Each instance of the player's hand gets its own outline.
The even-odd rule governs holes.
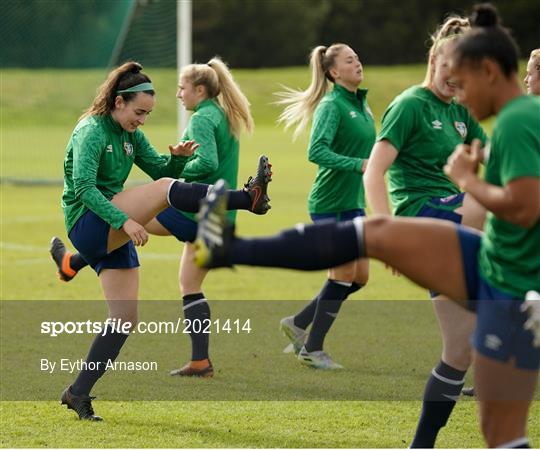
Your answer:
[[[368,163],[369,160],[368,159],[364,159],[362,163],[361,170],[362,175],[364,173],[365,173]]]
[[[122,226],[123,231],[127,234],[136,246],[144,246],[147,242],[149,237],[147,232],[145,228],[141,225],[132,219],[128,219]]]
[[[456,149],[448,159],[447,163],[444,167],[444,173],[450,178],[462,189],[464,189],[467,182],[471,177],[476,177],[480,162],[482,161],[483,155],[480,140],[475,139],[470,146],[463,144],[458,145]]]
[[[171,155],[178,156],[184,156],[188,157],[192,155],[200,146],[200,144],[196,144],[194,140],[187,141],[181,141],[174,146],[169,144],[169,150]]]
[[[391,266],[385,263],[385,268],[389,270],[391,270],[393,276],[401,276],[401,273]]]
[[[540,293],[533,291],[529,291],[526,296],[526,298],[520,308],[522,312],[526,312],[528,314],[528,318],[524,325],[524,329],[531,331],[533,335],[533,346],[538,348],[540,345]]]

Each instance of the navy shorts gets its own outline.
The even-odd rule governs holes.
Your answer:
[[[332,219],[338,222],[340,222],[352,220],[357,217],[366,217],[365,210],[361,208],[357,209],[339,212],[331,213],[310,213],[310,216],[313,222]]]
[[[424,217],[448,220],[461,225],[462,216],[454,211],[461,206],[462,206],[465,193],[461,193],[459,194],[455,194],[448,197],[440,198],[433,198],[426,202],[417,214],[416,217]],[[440,295],[438,292],[429,290],[430,297],[434,298]]]
[[[481,235],[464,227],[458,226],[457,230],[461,248],[469,302],[469,308],[477,313],[477,324],[472,339],[472,345],[481,355],[504,362],[514,358],[518,368],[525,369],[538,370],[540,366],[540,349],[533,346],[533,333],[523,328],[524,324],[528,317],[526,313],[519,311],[524,299],[497,289],[481,276],[478,265],[478,253],[480,246]]]
[[[461,193],[442,198],[433,198],[426,202],[417,214],[416,217],[427,217],[448,220],[460,224],[462,221],[462,215],[455,212],[455,210],[463,205],[465,193]]]
[[[69,233],[69,237],[74,246],[85,260],[98,274],[104,269],[122,269],[138,267],[140,265],[135,247],[131,240],[119,248],[107,254],[107,244],[110,225],[92,211],[88,210],[77,221]]]
[[[171,207],[169,207],[156,216],[156,220],[181,242],[191,242],[195,241],[197,230],[197,222],[196,222],[188,217],[180,211]]]

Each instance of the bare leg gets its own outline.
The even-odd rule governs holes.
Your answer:
[[[488,447],[495,447],[526,436],[526,425],[528,412],[534,393],[538,378],[538,371],[519,369],[514,366],[513,362],[504,363],[475,352],[474,357],[475,381],[476,394],[479,400],[479,408],[481,428]]]
[[[486,215],[486,209],[479,203],[469,194],[465,194],[464,199],[463,205],[454,212],[462,215],[462,224],[479,230],[483,230],[483,226],[485,221]]]
[[[188,242],[186,242],[181,261],[181,265],[179,273],[180,289],[184,296],[191,294],[200,293],[202,289],[202,284],[208,272],[208,269],[204,269],[197,266],[194,261],[194,256],[195,252],[194,245]]]
[[[469,367],[472,361],[472,352],[469,340],[475,327],[476,321],[476,316],[471,312],[464,309],[453,302],[449,302],[447,297],[439,296],[433,300],[434,307],[443,339],[443,344],[442,361],[458,370],[466,371]]]
[[[328,278],[330,279],[348,282],[354,282],[360,285],[366,285],[369,277],[369,260],[362,258],[355,261],[328,270]]]
[[[125,190],[115,195],[112,200],[112,203],[127,214],[130,218],[144,226],[161,211],[168,206],[166,197],[168,189],[173,179],[169,178],[162,178],[151,183]],[[108,253],[122,246],[130,240],[129,236],[122,230],[118,230],[111,228],[109,232],[108,243]]]
[[[386,263],[421,286],[444,294],[464,306],[467,293],[461,250],[458,236],[455,225],[449,222],[434,219],[420,218],[391,218],[383,216],[368,219],[364,221],[364,238],[366,253],[368,257],[374,258]]]

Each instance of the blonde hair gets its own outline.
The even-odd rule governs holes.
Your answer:
[[[218,102],[223,109],[228,120],[231,133],[237,138],[239,138],[243,127],[249,133],[253,132],[254,124],[250,109],[250,103],[240,89],[234,80],[232,75],[227,66],[219,57],[214,57],[206,64],[192,64],[183,68],[180,75],[190,81],[195,86],[204,86],[206,90],[206,95],[210,98],[217,98]]]
[[[539,71],[540,71],[540,48],[538,49],[533,49],[530,55],[530,59],[533,63],[536,70]]]
[[[432,44],[428,54],[428,64],[425,78],[421,86],[428,87],[433,82],[434,62],[435,58],[446,43],[458,37],[471,28],[469,20],[458,16],[449,16],[442,25],[440,25],[434,34],[430,36]]]
[[[118,90],[127,89],[141,83],[151,82],[150,78],[142,72],[143,66],[137,62],[130,61],[123,64],[110,72],[106,80],[97,88],[97,94],[90,107],[84,111],[79,120],[92,115],[107,115],[115,109],[115,98],[119,95],[127,102],[133,99],[137,94],[132,92],[117,94]],[[154,96],[155,92],[153,90],[142,91]]]
[[[317,46],[311,51],[309,64],[312,70],[311,82],[309,86],[305,91],[297,90],[284,86],[285,91],[274,94],[280,99],[275,103],[286,106],[278,119],[278,123],[285,123],[285,130],[296,124],[293,135],[293,139],[296,139],[301,132],[305,129],[322,97],[328,92],[330,82],[335,82],[329,72],[335,63],[335,59],[339,54],[347,45],[339,42],[328,47],[322,46]]]

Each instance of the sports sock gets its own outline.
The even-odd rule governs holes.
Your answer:
[[[460,394],[464,383],[464,378],[466,371],[458,370],[446,364],[441,360],[436,368],[434,368],[425,388],[423,404],[422,410],[415,436],[410,448],[433,448],[440,429],[445,426]]]
[[[200,203],[201,200],[206,197],[210,185],[198,183],[188,183],[177,181],[175,181],[170,184],[167,196],[167,200],[170,206],[183,211],[194,213],[199,211]]]
[[[338,313],[342,303],[347,297],[351,283],[341,282],[334,280],[328,279],[322,289],[318,297],[317,306],[313,320],[313,324],[306,342],[305,347],[308,352],[319,351],[323,349],[324,340]]]
[[[79,253],[75,253],[71,255],[69,261],[70,268],[77,272],[83,268],[84,267],[88,265],[88,264]]]
[[[208,358],[209,339],[209,334],[203,332],[210,317],[210,309],[206,299],[203,293],[196,293],[187,295],[183,297],[183,310],[185,319],[189,320],[189,332],[192,344],[192,361],[204,360]]]
[[[359,284],[355,282],[352,282],[350,287],[349,288],[347,293],[347,297],[353,293],[356,292],[365,286],[363,284]]]
[[[251,210],[252,206],[251,198],[248,192],[244,190],[229,190],[227,198],[227,210]]]
[[[170,186],[167,197],[168,204],[177,209],[187,212],[195,213],[199,211],[201,199],[205,198],[211,185],[196,183],[188,183],[177,181],[173,181]],[[241,209],[246,210],[251,210],[251,200],[249,194],[244,190],[227,190],[227,210],[237,210]]]
[[[269,267],[278,267],[305,270],[320,270],[325,268],[338,266],[357,259],[365,254],[363,235],[363,221],[356,220],[337,223],[333,221],[321,222],[309,225],[300,224],[293,228],[282,232],[275,236],[268,238],[244,239],[236,239],[232,242],[231,257],[230,263]]]
[[[314,319],[318,301],[322,293],[326,287],[326,283],[317,296],[302,310],[294,316],[294,325],[305,330],[312,322]],[[353,281],[346,294],[346,298],[351,294],[361,289],[364,286]]]
[[[527,437],[521,437],[523,438],[518,438],[506,443],[500,445],[496,448],[531,448],[529,444],[528,439]]]
[[[86,359],[86,363],[81,370],[71,388],[72,393],[76,395],[88,395],[95,384],[105,371],[108,362],[114,362],[129,335],[115,331],[109,324],[104,335],[98,334],[93,341]]]
[[[293,321],[294,325],[305,330],[309,326],[313,320],[317,306],[318,296],[311,301],[311,302],[307,304],[305,308],[295,315]]]

